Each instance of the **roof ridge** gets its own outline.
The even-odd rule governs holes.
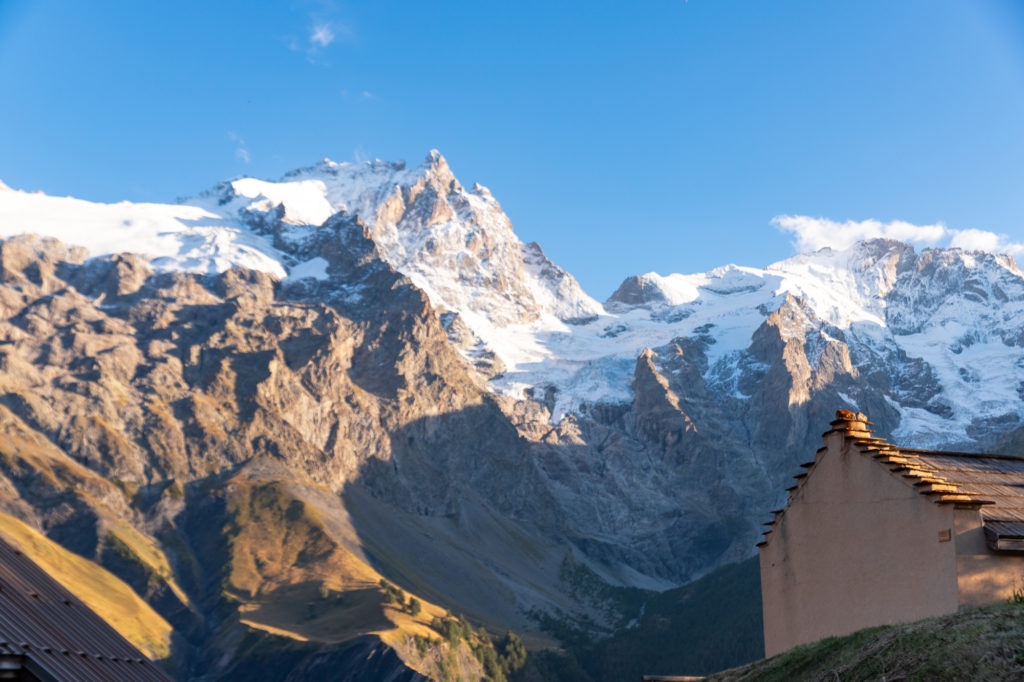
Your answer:
[[[1024,461],[1024,456],[1003,454],[1001,453],[977,453],[950,451],[931,450],[918,448],[908,448],[896,446],[902,452],[925,456],[932,455],[941,456],[964,457],[983,459],[994,459],[1016,461]]]
[[[944,466],[933,461],[932,457],[969,458],[979,460],[1000,460],[1024,463],[1024,457],[1002,454],[968,453],[901,447],[875,435],[869,427],[874,425],[864,413],[845,410],[836,410],[836,419],[830,422],[831,429],[823,434],[823,440],[832,434],[841,434],[847,442],[851,441],[862,455],[869,456],[888,468],[890,473],[912,485],[917,493],[937,504],[948,504],[976,508],[983,506],[998,509],[996,497],[1001,499],[1007,497],[984,492],[985,486],[1012,485],[1008,483],[958,480],[957,473],[969,475],[982,473],[989,474],[1024,475],[1024,471],[975,471],[968,467],[963,471],[952,465]],[[794,476],[795,484],[787,489],[786,506],[781,510],[772,510],[772,520],[764,524],[768,527],[759,546],[765,544],[774,527],[799,493],[809,475],[829,447],[825,446],[816,451],[813,460],[799,464],[803,471]]]

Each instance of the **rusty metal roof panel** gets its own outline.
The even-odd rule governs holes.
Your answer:
[[[929,468],[931,475],[940,476],[946,479],[966,483],[989,483],[1005,485],[1016,485],[1024,487],[1024,474],[1002,472],[960,471]]]
[[[900,449],[902,455],[911,455],[937,468],[952,471],[1014,473],[1024,475],[1024,459],[1014,458],[1003,456],[969,455],[926,451],[912,451]]]
[[[28,669],[33,667],[58,680],[72,680],[86,682],[114,682],[118,681],[165,682],[170,679],[113,628],[20,551],[0,539],[0,645],[13,655],[26,656]]]
[[[963,459],[986,460],[1001,460],[1011,462],[1024,462],[1024,456],[993,453],[985,453],[931,450],[926,449],[895,446],[902,452],[909,454],[928,456],[937,456],[954,457]]]
[[[1020,522],[1024,523],[1024,507],[1005,505],[1001,506],[997,504],[987,508],[982,512],[983,518],[986,522],[1003,520]]]
[[[975,494],[983,495],[987,498],[992,497],[999,497],[1024,500],[1024,488],[1011,485],[1002,485],[990,483],[982,483],[962,481],[950,481],[956,484],[965,491]]]

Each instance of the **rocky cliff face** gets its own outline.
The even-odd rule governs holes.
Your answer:
[[[233,269],[216,276],[156,272],[132,255],[84,260],[84,252],[38,236],[9,239],[0,245],[2,320],[0,324],[0,423],[9,436],[3,472],[4,508],[75,551],[126,577],[182,634],[179,666],[201,675],[229,674],[240,651],[234,630],[244,624],[294,632],[309,640],[329,624],[330,614],[316,612],[315,584],[340,594],[375,592],[373,569],[434,600],[466,612],[495,629],[533,627],[526,614],[533,610],[607,615],[603,606],[577,602],[563,586],[562,566],[574,552],[614,583],[670,584],[673,575],[701,569],[699,560],[678,561],[656,543],[672,534],[659,521],[636,523],[631,516],[645,517],[649,501],[629,498],[630,479],[594,487],[589,477],[566,476],[559,462],[590,468],[590,440],[613,432],[583,419],[584,433],[569,420],[551,434],[548,414],[538,403],[509,401],[489,394],[454,347],[426,297],[382,261],[359,220],[339,216],[309,252],[327,260],[327,277],[280,284],[263,272]],[[380,627],[371,595],[351,602],[365,627]],[[629,462],[627,472],[665,492],[655,470]],[[600,509],[595,496],[621,496],[626,503],[613,510]],[[623,451],[635,457],[643,447],[623,437]],[[578,488],[571,499],[558,494],[562,484]],[[628,549],[626,538],[643,537],[646,544]],[[662,503],[666,514],[675,519],[674,505]]]
[[[1022,425],[1024,276],[1007,256],[948,250],[916,251],[898,242],[870,241],[845,251],[801,255],[762,270],[729,266],[698,275],[644,275],[628,279],[604,306],[592,300],[534,244],[521,244],[489,190],[463,188],[440,155],[433,152],[422,165],[321,163],[272,182],[238,178],[180,206],[99,205],[0,191],[0,235],[31,231],[75,237],[76,245],[41,237],[11,237],[0,243],[0,507],[122,576],[177,628],[180,670],[213,677],[241,671],[255,637],[281,637],[318,643],[295,660],[311,665],[352,638],[387,629],[426,636],[430,619],[450,608],[495,631],[536,629],[539,613],[574,619],[606,632],[631,620],[602,585],[665,589],[752,553],[763,515],[781,500],[789,478],[820,444],[819,434],[837,406],[865,411],[882,432],[904,445],[984,449]],[[428,606],[417,618],[382,604],[381,575],[415,594]],[[72,221],[122,232],[131,253],[120,253],[108,232],[64,229]],[[430,656],[409,645],[399,657],[423,673]]]
[[[331,215],[340,212],[359,216],[366,224],[382,258],[427,293],[436,308],[480,316],[496,326],[534,322],[546,313],[568,321],[600,312],[602,306],[584,293],[573,277],[547,259],[538,245],[520,243],[500,205],[487,188],[477,184],[467,191],[455,177],[444,158],[435,149],[418,168],[407,168],[404,163],[340,164],[325,160],[315,166],[290,172],[278,184],[244,179],[222,184],[195,200],[196,204],[233,215],[249,226],[274,228],[277,247],[288,254]]]
[[[537,480],[518,436],[489,395],[476,385],[423,294],[382,262],[357,219],[339,219],[316,252],[328,260],[328,278],[284,288],[265,273],[232,269],[217,277],[156,273],[134,255],[84,261],[82,250],[32,236],[0,243],[0,363],[0,424],[8,435],[0,484],[6,492],[0,505],[75,551],[114,570],[140,589],[195,645],[228,626],[231,613],[265,612],[300,586],[323,582],[331,589],[377,591],[369,568],[353,572],[349,564],[386,566],[372,558],[343,505],[343,495],[365,495],[397,518],[457,519],[469,496],[480,499],[509,523],[528,502],[551,508],[535,491]],[[308,629],[317,621],[304,613],[268,615],[270,623]],[[190,662],[200,670],[223,656],[216,648],[197,652]],[[521,620],[511,600],[508,620]]]

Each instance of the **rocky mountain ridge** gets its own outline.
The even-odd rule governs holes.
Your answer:
[[[674,338],[698,334],[703,326],[715,340],[708,369],[717,376],[738,375],[755,330],[791,295],[808,307],[807,336],[816,324],[836,331],[835,340],[856,345],[854,364],[882,361],[899,375],[896,364],[922,365],[932,375],[929,402],[896,390],[885,391],[900,419],[894,436],[924,445],[957,443],[961,447],[984,447],[1013,418],[1024,378],[1014,335],[1022,320],[1019,299],[1021,272],[1009,256],[937,249],[916,253],[911,247],[893,242],[863,243],[845,251],[800,255],[762,269],[728,266],[703,274],[659,276],[653,273],[626,280],[603,306],[587,296],[570,276],[546,259],[538,246],[521,244],[491,193],[478,185],[467,193],[438,152],[432,152],[418,169],[380,162],[358,165],[327,162],[289,174],[281,183],[260,185],[258,192],[241,180],[221,189],[219,201],[233,208],[243,193],[238,218],[254,223],[253,216],[275,205],[289,223],[318,220],[331,211],[355,212],[366,219],[384,260],[411,279],[446,317],[450,337],[490,381],[491,390],[520,399],[526,392],[553,397],[552,420],[596,402],[622,402],[631,399],[632,363],[645,348],[660,346]],[[311,201],[292,187],[323,184],[323,206],[310,211]],[[1013,372],[1005,373],[1000,362],[985,362],[985,358],[1002,354],[1012,355]]]
[[[1022,376],[1015,330],[1020,327],[1020,271],[1008,256],[935,248],[919,253],[896,242],[865,242],[845,251],[803,254],[761,269],[731,266],[696,275],[644,275],[627,279],[603,306],[586,295],[571,276],[550,262],[537,245],[521,243],[491,192],[479,185],[466,191],[441,155],[433,150],[421,166],[408,169],[404,163],[322,163],[287,174],[279,183],[243,178],[224,183],[177,207],[154,205],[98,205],[8,191],[0,192],[0,224],[5,235],[33,230],[85,245],[93,256],[112,251],[118,242],[107,234],[121,229],[129,238],[125,248],[141,253],[162,252],[150,261],[154,269],[217,273],[235,264],[262,270],[278,278],[323,280],[327,261],[316,254],[324,222],[337,213],[361,216],[382,259],[426,293],[454,342],[488,379],[491,390],[519,399],[527,392],[553,399],[552,420],[596,402],[629,402],[634,363],[642,351],[707,329],[716,342],[709,350],[710,373],[738,376],[740,358],[748,358],[753,332],[791,295],[809,310],[807,335],[815,324],[835,330],[834,339],[858,345],[863,361],[923,363],[934,377],[929,403],[887,392],[900,416],[897,438],[940,443],[985,444],[990,423],[1003,424],[1016,409]],[[986,358],[1009,352],[1014,369],[1008,374]],[[168,242],[157,247],[158,237],[140,238],[148,225]],[[56,229],[62,221],[76,224],[76,230]],[[83,222],[82,215],[99,213],[108,212]],[[960,405],[952,422],[951,403]]]
[[[1008,256],[940,249],[917,252],[904,244],[879,240],[798,256],[762,269],[728,266],[698,275],[645,275],[627,279],[604,305],[593,300],[535,245],[521,244],[491,193],[479,185],[467,191],[434,151],[418,169],[400,163],[338,164],[326,161],[273,182],[241,177],[177,205],[100,204],[0,190],[0,340],[0,426],[10,438],[0,475],[1,509],[126,578],[182,635],[178,664],[198,676],[227,675],[240,660],[240,632],[285,632],[334,647],[325,624],[359,636],[332,619],[345,612],[380,625],[376,579],[382,575],[439,607],[463,613],[497,633],[508,627],[536,634],[545,618],[564,619],[600,636],[636,619],[614,589],[665,589],[752,554],[763,515],[781,500],[789,477],[820,444],[819,434],[837,405],[862,410],[900,445],[983,450],[1022,425],[1024,276]],[[316,595],[324,591],[351,597],[324,612]],[[422,619],[407,622],[409,632],[429,633]]]
[[[601,305],[586,295],[572,277],[548,260],[538,244],[522,244],[514,235],[510,221],[487,188],[477,184],[467,191],[454,176],[443,156],[434,149],[419,167],[410,169],[402,162],[336,163],[326,159],[314,166],[289,172],[277,184],[246,178],[225,182],[194,200],[185,201],[233,216],[249,226],[273,226],[275,245],[288,254],[332,215],[341,212],[358,216],[365,222],[383,259],[426,292],[436,307],[484,317],[496,326],[533,322],[545,313],[567,321],[599,312]]]

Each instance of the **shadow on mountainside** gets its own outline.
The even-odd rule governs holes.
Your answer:
[[[592,632],[610,633],[637,617],[640,605],[635,597],[625,597],[623,592],[670,588],[718,561],[734,546],[746,521],[738,509],[734,515],[709,515],[703,499],[696,503],[672,494],[671,462],[651,462],[645,456],[627,472],[650,488],[651,497],[631,488],[625,465],[610,460],[622,453],[603,452],[581,440],[575,443],[537,443],[524,439],[490,397],[461,410],[415,419],[390,431],[389,457],[367,459],[341,494],[360,543],[374,568],[400,586],[500,632],[505,628],[542,630],[537,616],[543,612]]]
[[[561,650],[535,652],[520,679],[533,681],[582,682],[601,682],[605,680],[639,680],[642,675],[704,675],[760,659],[764,657],[759,566],[756,557],[721,567],[691,584],[651,596],[645,603],[644,612],[631,627],[599,641],[571,642]]]

